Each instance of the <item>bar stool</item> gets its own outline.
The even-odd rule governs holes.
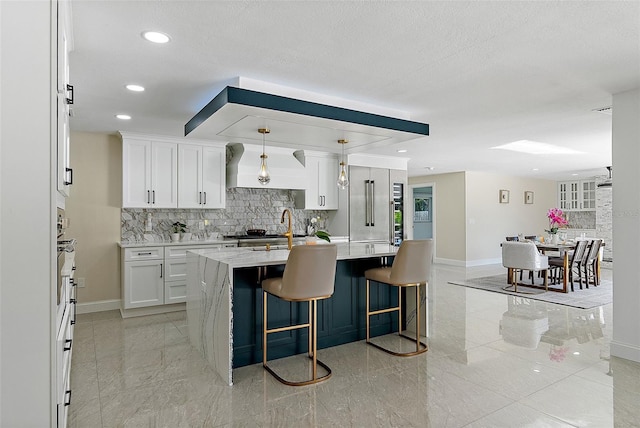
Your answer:
[[[433,247],[433,240],[403,240],[391,267],[376,268],[365,271],[366,285],[366,343],[395,356],[414,356],[428,351],[427,345],[420,341],[420,296],[419,290],[421,285],[427,285],[432,263]],[[392,351],[370,341],[370,317],[374,315],[398,311],[399,328],[398,335],[416,343],[416,351],[403,353]],[[398,287],[398,306],[372,311],[370,309],[370,280]],[[416,334],[414,338],[402,334],[402,310],[401,289],[415,286],[416,302]]]
[[[282,277],[266,279],[262,281],[263,295],[263,367],[279,381],[284,384],[292,386],[301,386],[317,383],[328,379],[331,375],[331,369],[317,358],[317,301],[331,297],[334,291],[337,254],[337,246],[324,244],[309,246],[303,245],[295,246],[291,249]],[[312,362],[312,379],[300,382],[288,381],[279,376],[267,363],[267,334],[292,330],[301,328],[308,328],[308,355]],[[306,323],[271,329],[267,329],[267,298],[268,294],[290,302],[309,302],[309,309],[308,322]],[[326,370],[327,374],[321,377],[317,377],[317,364]]]

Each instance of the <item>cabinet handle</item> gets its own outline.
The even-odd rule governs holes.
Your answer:
[[[161,262],[160,267],[160,278],[163,278],[163,265]]]
[[[69,179],[67,182],[65,179],[64,184],[67,185],[72,185],[73,183],[73,169],[71,168],[65,168],[65,171],[68,175]]]
[[[64,406],[69,406],[71,403],[71,396],[72,392],[71,390],[67,390],[65,393],[65,399]],[[68,400],[67,398],[68,395]]]
[[[155,204],[155,190],[153,190],[152,193],[152,204]]]
[[[199,204],[202,204],[202,192],[199,192]]]
[[[371,226],[374,227],[375,221],[375,184],[374,180],[370,180],[371,192],[371,197],[370,201],[371,205]]]
[[[149,205],[150,201],[150,192],[151,191],[147,190],[147,202]]]
[[[150,255],[153,253],[149,252],[138,252],[138,254],[137,252],[138,256],[146,255]]]
[[[72,269],[74,272],[76,270],[76,266],[73,266]]]
[[[69,84],[66,84],[66,89],[69,93],[70,91],[70,98],[66,98],[66,103],[69,104],[74,104],[74,86]]]
[[[72,339],[69,339],[65,340],[65,348],[64,346],[63,351],[70,351],[72,346]]]
[[[204,203],[202,204],[206,205],[207,203],[207,194],[208,193],[204,192]]]
[[[76,304],[77,302],[77,300],[75,299],[70,299],[69,303],[72,304]]]

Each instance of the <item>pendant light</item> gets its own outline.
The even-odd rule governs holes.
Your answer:
[[[268,157],[265,152],[265,134],[271,133],[268,128],[259,128],[258,132],[262,134],[262,149],[263,147],[262,153],[260,156],[261,160],[260,171],[259,169],[258,180],[261,185],[267,185],[270,181],[270,175],[268,171],[266,158]]]
[[[344,139],[341,139],[337,142],[342,145],[342,158],[340,164],[340,169],[339,176],[337,181],[337,185],[341,190],[345,190],[349,186],[349,182],[346,170],[346,165],[344,153],[344,145],[348,143],[348,140]]]

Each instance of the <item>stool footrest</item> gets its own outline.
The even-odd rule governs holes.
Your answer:
[[[396,307],[394,307],[383,309],[372,311],[367,312],[367,315],[372,316],[370,315],[375,315],[385,313],[397,311],[401,310],[399,306]]]
[[[421,341],[417,341],[416,338],[410,337],[405,335],[401,333],[398,333],[398,336],[411,341],[415,343],[419,343],[422,347],[420,349],[415,351],[403,353],[390,350],[368,340],[366,343],[394,356],[408,357],[418,355],[427,352],[428,348],[426,344]]]
[[[325,364],[321,361],[316,359],[316,363],[327,371],[327,374],[321,377],[304,381],[290,381],[285,379],[280,376],[270,367],[263,361],[263,367],[280,382],[286,385],[291,386],[303,386],[317,383],[328,379],[331,377],[332,373],[331,369]],[[307,357],[313,362],[313,356]]]

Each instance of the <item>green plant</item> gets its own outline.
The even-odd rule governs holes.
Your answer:
[[[172,224],[173,229],[173,233],[182,233],[186,232],[186,224],[185,224],[178,221]]]
[[[330,240],[330,235],[328,232],[320,230],[320,231],[315,232],[315,236],[328,242],[332,242]]]

